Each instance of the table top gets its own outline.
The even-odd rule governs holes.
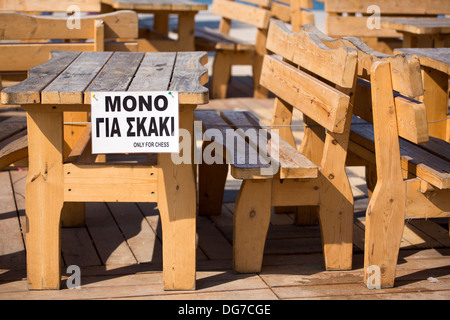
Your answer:
[[[199,11],[208,9],[208,5],[188,0],[100,0],[105,4],[112,6],[115,10],[129,10],[152,11]]]
[[[400,18],[385,18],[381,19],[381,24],[382,28],[386,28],[393,29],[399,31],[407,32],[417,34],[443,34],[450,33],[450,19],[444,18],[408,18],[402,17]]]
[[[134,53],[130,52],[84,52],[54,51],[50,60],[43,64],[30,69],[28,78],[17,85],[4,90],[1,94],[2,102],[12,105],[54,104],[61,105],[88,105],[91,101],[91,92],[111,92],[126,91],[130,92],[147,91],[174,91],[179,93],[179,103],[196,105],[208,103],[209,99],[208,89],[203,86],[208,80],[208,69],[203,65],[207,63],[207,52]]]
[[[423,65],[440,71],[446,73],[450,76],[450,48],[409,48],[405,49],[397,49],[393,52],[397,54],[403,52],[405,53],[418,55],[420,60],[421,65]]]

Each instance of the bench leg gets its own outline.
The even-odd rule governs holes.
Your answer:
[[[271,203],[272,179],[266,180],[244,180],[235,204],[234,217],[233,246],[233,267],[236,273],[255,273],[261,271],[262,265],[265,242],[269,226],[271,213]]]
[[[350,119],[347,119],[347,124],[343,134],[338,134],[327,132],[324,145],[323,159],[321,164],[322,168],[320,177],[321,181],[320,196],[319,220],[321,226],[323,247],[326,270],[348,270],[352,268],[353,230],[354,200],[349,179],[345,170],[345,166],[350,128]],[[351,117],[351,111],[347,117]]]
[[[349,181],[345,172],[338,173],[322,172],[321,181],[321,203],[319,209],[319,219],[321,227],[325,266],[327,270],[349,270],[352,268],[353,238],[353,210],[354,212],[353,198]]]
[[[365,272],[364,283],[370,287],[373,284],[366,281],[371,280],[373,268],[378,268],[380,279],[373,279],[383,288],[393,287],[395,278],[398,255],[403,234],[406,205],[406,188],[402,174],[396,112],[392,89],[391,70],[388,62],[376,62],[372,67],[372,95],[374,122],[376,163],[377,168],[378,180],[366,213],[365,250],[364,268]]]
[[[171,158],[171,154],[158,154],[158,185],[157,189],[158,203],[161,220],[163,240],[163,285],[165,290],[195,290],[196,264],[196,184],[193,160],[190,164],[183,164],[175,165]],[[193,138],[193,108],[185,107],[180,104],[180,128],[187,129]]]
[[[314,121],[305,115],[303,115],[303,121],[306,126],[305,130],[305,135],[299,150],[302,154],[308,157],[311,161],[317,165],[321,165],[321,160],[323,156],[323,152],[325,136],[325,130]],[[297,208],[295,218],[295,225],[313,225],[318,223],[319,207],[317,206],[301,206]]]
[[[217,51],[215,57],[213,65],[212,84],[212,98],[217,99],[222,99],[226,98],[229,80],[231,76],[232,58],[232,54],[225,51]]]
[[[26,213],[27,217],[26,238],[28,288],[32,290],[59,289],[61,276],[60,247],[60,218],[64,199],[63,178],[63,119],[61,113],[44,114],[32,111],[28,111],[27,117],[29,146],[29,170],[26,188]]]
[[[199,174],[198,178],[199,182],[199,215],[220,215],[222,210],[222,205],[228,171],[228,164],[199,164]]]

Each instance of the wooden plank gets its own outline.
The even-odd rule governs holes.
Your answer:
[[[450,170],[450,166],[449,162],[434,155],[407,141],[400,140],[400,144],[402,167],[403,169],[420,178],[441,189],[449,189]],[[374,152],[373,139],[373,130],[370,125],[366,126],[359,125],[352,127],[351,140],[361,145],[370,151]]]
[[[28,158],[28,142],[27,133],[25,129],[15,135],[1,142],[0,143],[0,169],[2,169],[17,161]]]
[[[111,52],[84,52],[62,73],[48,86],[41,93],[43,104],[84,104],[84,91],[95,78],[105,64],[111,57],[113,53]]]
[[[93,240],[102,261],[102,265],[128,265],[137,263],[123,236],[111,215],[105,203],[88,203],[86,206],[86,222],[87,228]]]
[[[407,180],[407,195],[406,216],[408,219],[421,218],[429,218],[450,217],[450,204],[448,200],[450,196],[450,190],[440,190],[426,184],[427,183],[418,179]]]
[[[223,158],[226,164],[232,164],[231,173],[236,179],[252,178],[261,177],[261,168],[267,168],[271,166],[261,164],[257,156],[257,150],[251,145],[240,135],[234,132],[234,129],[214,111],[210,110],[204,110],[195,112],[195,119],[202,121],[205,130],[210,129],[215,129],[216,132],[212,131],[205,131],[206,136],[210,141],[214,136],[218,144],[215,148],[216,156],[218,159]],[[215,134],[221,134],[222,141],[218,140],[219,138],[215,137]],[[231,130],[232,136],[227,135],[227,130]],[[232,143],[227,142],[230,139],[235,139]],[[250,161],[250,159],[256,159],[255,161]],[[240,146],[236,148],[235,146]]]
[[[232,1],[222,0],[214,0],[211,9],[211,13],[219,15],[225,18],[237,21],[244,23],[263,29],[267,29],[268,27],[270,16],[270,12],[264,9]]]
[[[398,54],[394,56],[378,52],[369,46],[360,39],[346,35],[345,39],[334,39],[322,33],[316,28],[312,26],[303,26],[302,29],[315,34],[330,48],[337,48],[343,46],[353,47],[358,50],[358,69],[357,67],[358,76],[368,80],[373,63],[377,61],[387,61],[391,62],[393,89],[409,97],[417,97],[422,96],[424,92],[420,74],[418,72],[420,65],[419,58],[413,54],[402,55]]]
[[[412,220],[408,222],[418,229],[427,234],[431,237],[439,242],[442,246],[446,247],[450,247],[450,239],[448,234],[448,230],[442,227],[438,224],[431,220],[427,220],[420,219],[416,220]]]
[[[434,35],[450,33],[450,19],[440,18],[403,18],[384,18],[382,21],[382,27],[404,32],[412,33],[415,35]]]
[[[365,251],[364,268],[365,272],[364,281],[366,285],[369,277],[368,268],[372,266],[383,267],[385,271],[381,275],[379,283],[381,288],[394,286],[396,266],[404,225],[404,219],[406,192],[399,161],[400,155],[396,114],[394,100],[390,93],[392,89],[392,84],[390,66],[388,62],[376,62],[372,68],[372,95],[373,103],[377,177],[378,181],[367,210]]]
[[[162,261],[162,247],[161,243],[157,237],[155,231],[150,226],[136,204],[128,203],[108,203],[107,205],[111,212],[115,220],[127,241],[133,254],[139,263],[155,263],[160,265]]]
[[[9,0],[0,0],[0,10],[3,11],[44,12],[52,11],[50,12],[66,12],[71,5],[75,5],[79,7],[81,11],[86,12],[101,12],[101,4],[99,0],[69,0],[71,1],[63,0],[51,0],[44,2],[32,0],[23,0],[19,1]]]
[[[0,142],[5,140],[25,129],[26,129],[26,118],[22,116],[15,116],[13,117],[1,117],[0,120]]]
[[[318,167],[307,158],[300,153],[292,146],[281,138],[274,130],[267,131],[268,135],[266,150],[264,150],[264,146],[261,145],[261,141],[256,136],[248,135],[247,134],[248,129],[253,130],[259,135],[259,122],[250,112],[226,111],[221,112],[222,117],[236,129],[242,129],[241,133],[243,138],[248,137],[250,144],[263,155],[267,150],[267,155],[271,160],[271,165],[280,165],[280,179],[297,178],[318,178]]]
[[[86,88],[84,99],[85,104],[91,104],[91,92],[108,92],[127,91],[128,87],[130,84],[144,57],[144,53],[131,53],[115,52],[111,58],[87,89]]]
[[[170,82],[176,58],[176,53],[173,52],[169,53],[147,53],[144,58],[133,80],[128,89],[129,92],[146,91],[155,91],[160,90],[164,91],[169,89]]]
[[[22,238],[25,239],[26,226],[27,224],[25,212],[25,188],[28,172],[28,170],[23,170],[21,171],[10,171],[11,179],[17,210],[18,210],[19,222],[21,226]]]
[[[68,21],[66,17],[44,16],[36,16],[14,12],[0,12],[0,29],[2,32],[1,40],[36,40],[59,39],[93,39],[95,34],[95,20],[101,20],[105,26],[104,33],[104,39],[131,38],[138,38],[138,17],[136,13],[132,11],[123,11],[92,16],[82,16],[79,20],[80,26],[76,28],[70,29],[67,27]]]
[[[84,227],[82,228],[63,228],[61,235],[61,245],[62,255],[65,262],[66,266],[75,265],[82,267],[89,266],[97,266],[101,265],[101,261],[97,253],[93,243],[88,233],[87,229]]]
[[[427,112],[424,104],[420,102],[401,95],[395,92],[393,92],[396,107],[399,136],[416,144],[419,144],[428,142],[430,138],[428,132]],[[369,122],[373,122],[371,88],[370,83],[362,79],[358,79],[355,97],[354,108],[354,114]]]
[[[448,161],[450,161],[450,149],[447,141],[432,137],[430,137],[430,141],[428,143],[422,144],[421,143],[420,147],[435,155]]]
[[[369,29],[367,26],[367,17],[344,16],[328,16],[326,19],[326,32],[329,36],[334,37],[339,37],[352,36],[361,38],[365,37],[394,38],[401,37],[401,33],[394,30],[388,29]]]
[[[22,237],[19,221],[9,174],[8,172],[0,172],[0,186],[2,191],[0,194],[0,268],[5,269],[19,269],[25,267],[25,252],[24,241]]]
[[[209,99],[208,89],[203,86],[209,79],[208,74],[208,70],[204,66],[207,62],[208,57],[206,52],[178,52],[169,88],[168,89],[179,93],[180,104],[195,104],[195,105],[208,103]]]
[[[232,256],[232,246],[222,234],[212,221],[206,217],[199,217],[197,221],[198,246],[203,250],[209,259],[215,260],[220,259],[224,259],[231,260]]]
[[[411,54],[415,54],[419,56],[420,61],[421,65],[429,67],[440,71],[450,75],[450,50],[447,48],[416,48],[412,49],[396,49],[394,53],[401,52]]]
[[[41,103],[40,92],[70,65],[80,54],[80,52],[66,52],[56,51],[52,53],[50,61],[38,66],[32,68],[29,72],[29,76],[26,80],[15,86],[3,90],[1,94],[3,104],[16,104]]]
[[[208,8],[207,4],[204,4],[193,1],[183,0],[172,1],[168,2],[163,0],[154,0],[150,1],[146,0],[102,0],[102,3],[107,4],[111,6],[117,10],[132,10],[137,11],[150,12],[167,11],[175,13],[179,11],[194,11],[207,10]]]
[[[295,107],[321,125],[332,132],[338,133],[342,133],[344,129],[346,115],[350,100],[349,96],[311,76],[304,72],[297,69],[290,65],[271,56],[266,56],[264,62],[261,78],[261,84],[267,88],[279,97]]]
[[[155,168],[146,166],[128,165],[103,165],[99,164],[95,165],[78,165],[69,163],[64,165],[64,193],[65,201],[70,202],[87,202],[91,201],[96,202],[112,202],[116,201],[127,202],[155,202],[157,198],[157,177]]]
[[[342,87],[349,88],[353,86],[357,61],[358,58],[355,50],[345,47],[341,47],[334,49],[330,49],[322,44],[320,40],[311,33],[305,31],[296,33],[289,31],[286,25],[280,21],[272,20],[270,25],[267,43],[267,49],[282,56],[286,59]]]
[[[380,7],[382,14],[413,15],[413,14],[420,15],[429,15],[450,14],[450,5],[448,1],[444,0],[405,0],[400,3],[395,3],[388,0],[378,0],[374,1],[370,0],[347,0],[343,1],[339,0],[325,0],[325,12],[337,12],[360,13],[367,13],[367,8],[372,5],[376,5]]]

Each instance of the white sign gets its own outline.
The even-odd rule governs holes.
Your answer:
[[[92,154],[137,153],[179,153],[179,105],[177,92],[92,92],[91,97],[92,147]]]

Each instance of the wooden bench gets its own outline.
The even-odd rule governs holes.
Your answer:
[[[265,128],[248,112],[225,111],[218,114],[213,111],[197,111],[194,116],[202,122],[205,133],[203,149],[204,156],[214,149],[217,160],[199,165],[199,214],[219,214],[228,166],[219,162],[221,155],[230,163],[232,177],[243,180],[234,209],[233,265],[236,272],[257,272],[261,271],[264,245],[270,219],[272,206],[318,206],[322,231],[325,265],[328,270],[352,269],[353,197],[349,181],[344,167],[350,130],[353,89],[356,78],[356,49],[342,48],[332,50],[323,45],[315,35],[303,31],[296,34],[289,31],[285,24],[273,19],[268,32],[267,49],[281,56],[284,60],[265,55],[261,76],[261,84],[276,95],[272,130]],[[308,117],[308,125],[327,129],[324,140],[316,144],[323,149],[305,150],[301,153],[297,150],[290,126],[295,107]],[[269,135],[267,147],[265,142],[249,129],[256,129],[264,136]],[[251,156],[259,153],[266,154],[258,161],[251,161]],[[233,139],[242,147],[236,147],[231,143]],[[251,104],[241,107],[251,111]],[[235,131],[235,138],[228,136]],[[308,139],[314,139],[313,135],[308,135]]]
[[[376,52],[363,43],[360,39],[350,37],[338,40],[331,39],[322,34],[321,39],[330,48],[348,46],[358,50],[358,80],[354,108],[354,116],[350,137],[348,165],[363,165],[367,167],[368,186],[371,191],[371,197],[366,216],[365,257],[365,283],[372,275],[370,267],[377,266],[380,273],[380,287],[392,287],[394,284],[398,253],[406,219],[450,217],[450,143],[429,136],[425,104],[412,98],[423,95],[420,67],[417,56],[404,54],[390,56]],[[305,27],[309,32],[312,28]]]
[[[270,15],[270,10],[271,0],[248,0],[244,3],[226,0],[214,0],[211,8],[211,12],[222,17],[220,23],[219,29],[215,30],[208,28],[196,28],[196,50],[211,51],[216,51],[213,67],[211,92],[212,98],[225,98],[229,81],[231,76],[231,69],[232,65],[252,65],[254,84],[254,97],[267,97],[267,91],[259,85],[260,72],[263,58],[266,53],[265,46]],[[232,25],[232,21],[240,22],[257,28],[255,43],[249,43],[229,35]]]
[[[436,17],[440,15],[450,14],[450,2],[446,0],[416,0],[402,1],[380,0],[324,0],[325,4],[325,10],[328,14],[326,22],[326,33],[332,37],[354,36],[360,38],[373,49],[387,53],[392,53],[393,49],[401,47],[402,43],[399,39],[403,35],[394,29],[382,28],[373,24],[374,12],[368,9],[375,5],[379,7],[381,18],[418,17]]]
[[[114,41],[121,38],[129,39],[138,38],[138,15],[130,10],[101,15],[80,17],[80,28],[68,29],[69,20],[65,17],[36,16],[14,12],[0,12],[0,41],[0,72],[26,72],[31,68],[49,60],[51,51],[57,50],[76,51],[137,51],[138,47],[135,41],[122,42]],[[23,44],[19,41],[28,41]],[[92,40],[91,43],[85,40]]]
[[[30,0],[12,1],[2,0],[0,3],[0,11],[13,11],[27,13],[54,12],[67,12],[70,6],[74,6],[78,7],[81,12],[101,12],[101,0],[44,0],[46,1],[38,0]]]
[[[28,146],[25,114],[22,116],[18,114],[9,114],[8,110],[3,110],[7,112],[0,113],[0,170],[2,170],[11,164],[28,157]]]
[[[309,9],[312,9],[314,5],[312,0],[273,0],[271,6],[271,17],[291,24],[292,31],[296,32],[300,30],[300,26],[306,24],[310,24],[314,25],[315,23],[314,13]]]
[[[0,45],[0,65],[1,79],[6,80],[10,79],[17,80],[24,79],[28,70],[49,60],[52,51],[58,50],[81,51],[138,51],[137,43],[132,41],[122,42],[114,41],[120,38],[136,38],[138,33],[138,19],[137,14],[131,11],[123,11],[109,14],[82,17],[80,21],[80,29],[68,29],[67,24],[67,18],[36,16],[14,12],[0,12],[0,39],[4,41]],[[77,115],[67,115],[66,122],[86,121],[86,115],[81,116]],[[68,141],[75,140],[69,136],[78,136],[80,130],[75,130],[72,125],[68,130],[67,143],[73,145]],[[20,43],[24,39],[28,43]],[[92,38],[92,42],[85,41]]]

